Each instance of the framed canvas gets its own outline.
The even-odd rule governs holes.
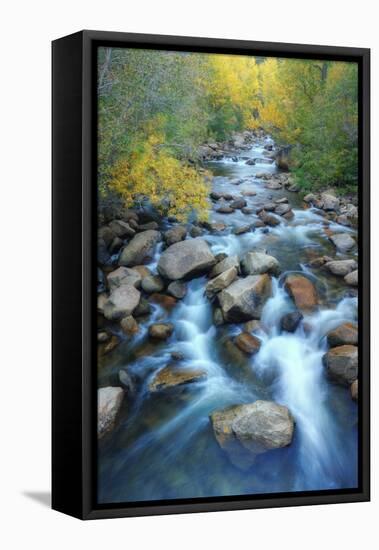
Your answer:
[[[53,480],[52,485],[53,509],[84,519],[365,501],[369,500],[370,466],[369,281],[369,49],[85,31],[53,41]]]

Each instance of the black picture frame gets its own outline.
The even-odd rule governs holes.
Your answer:
[[[370,235],[370,49],[291,44],[136,34],[85,30],[52,42],[53,144],[52,148],[53,212],[53,258],[52,399],[52,508],[81,519],[90,519],[274,507],[369,501],[370,495]],[[354,489],[248,496],[161,501],[101,506],[96,504],[96,362],[95,315],[96,196],[96,48],[100,45],[117,45],[126,47],[251,55],[325,59],[357,62],[359,67],[359,165],[360,175],[359,198],[359,354],[360,374],[359,397],[359,487]]]

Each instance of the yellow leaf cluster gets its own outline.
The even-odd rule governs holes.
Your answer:
[[[127,158],[122,158],[113,166],[109,187],[119,194],[127,207],[146,199],[163,215],[174,216],[180,221],[186,221],[191,214],[196,214],[198,219],[206,220],[209,206],[208,201],[209,188],[204,175],[170,155],[164,143],[163,136],[158,133],[154,133],[149,135],[145,142],[141,145]]]

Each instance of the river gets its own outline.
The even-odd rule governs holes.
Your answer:
[[[281,275],[273,280],[273,295],[265,304],[262,315],[263,329],[255,333],[263,342],[257,355],[250,357],[227,345],[230,338],[241,331],[241,325],[214,326],[211,305],[204,295],[205,276],[189,281],[187,295],[169,313],[156,304],[151,317],[141,324],[140,332],[130,341],[124,341],[110,354],[100,359],[98,366],[99,385],[117,385],[119,370],[126,367],[137,382],[133,401],[125,400],[115,430],[99,444],[98,499],[100,503],[110,503],[168,499],[229,496],[357,487],[357,407],[346,388],[331,383],[325,375],[321,359],[326,350],[325,333],[346,321],[357,322],[357,298],[342,282],[321,270],[310,269],[307,264],[313,257],[325,254],[335,256],[335,250],[325,234],[324,218],[315,208],[305,209],[299,194],[283,190],[271,191],[255,175],[260,172],[277,172],[277,167],[266,158],[265,146],[270,138],[258,139],[243,156],[261,160],[252,166],[241,160],[235,162],[229,159],[207,163],[207,169],[213,173],[212,190],[239,195],[243,190],[256,191],[256,196],[245,196],[248,205],[255,209],[273,199],[287,197],[294,213],[293,219],[272,228],[236,235],[229,229],[221,233],[204,235],[213,252],[239,256],[255,247],[264,248],[281,263]],[[258,399],[273,400],[288,407],[296,420],[295,434],[291,446],[259,455],[249,471],[242,471],[233,465],[217,443],[209,419],[209,414],[228,405],[253,402]],[[320,310],[306,317],[306,332],[302,325],[293,333],[282,333],[279,327],[280,317],[296,308],[281,284],[289,272],[306,273],[315,283],[321,302]],[[181,392],[149,392],[148,385],[155,373],[169,362],[172,352],[183,353],[185,365],[206,370],[207,377]],[[147,327],[156,320],[171,321],[175,326],[174,334],[167,342],[156,344],[148,340]],[[227,223],[231,229],[257,219],[238,210],[231,214],[219,214],[212,210],[212,221]],[[349,228],[333,223],[329,227],[335,232],[355,232]],[[250,178],[238,186],[232,183],[236,178]],[[160,248],[149,268],[155,271]]]

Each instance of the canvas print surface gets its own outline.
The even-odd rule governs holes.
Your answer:
[[[97,501],[101,504],[350,489],[358,487],[358,247],[358,71],[355,63],[308,59],[274,58],[105,47],[99,47],[97,62],[98,157],[97,162],[98,242],[97,255],[97,349],[98,412]]]

